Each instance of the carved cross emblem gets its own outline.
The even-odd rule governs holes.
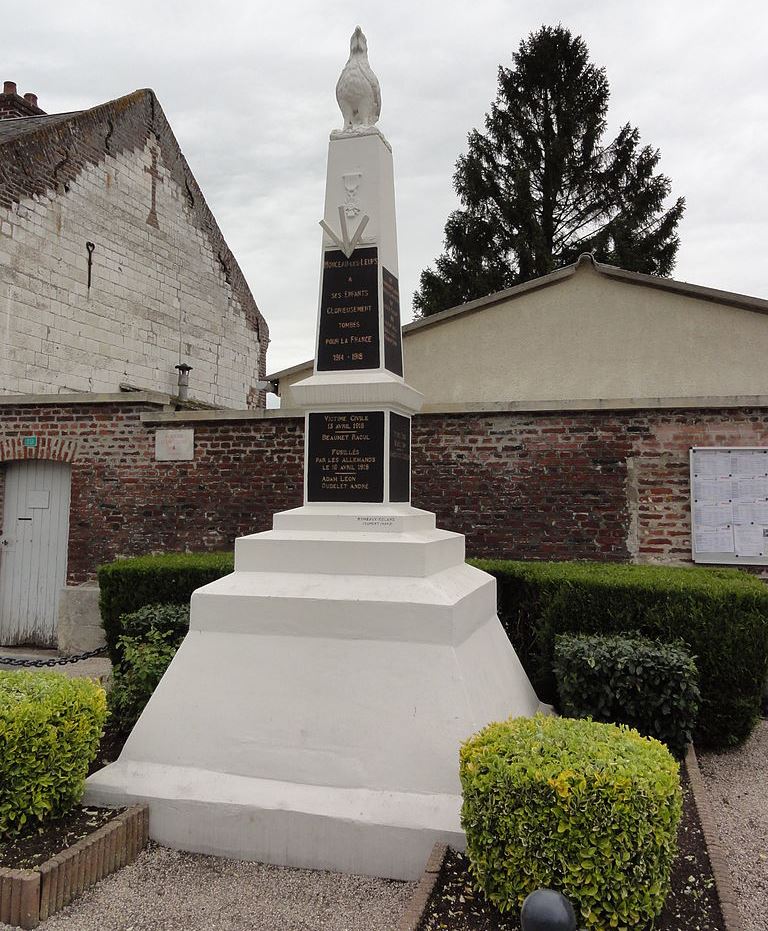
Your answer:
[[[151,149],[152,163],[151,167],[144,167],[144,172],[148,173],[151,177],[151,206],[146,221],[147,224],[159,230],[159,226],[156,208],[156,186],[158,182],[162,185],[163,181],[157,169],[158,155],[156,147]]]

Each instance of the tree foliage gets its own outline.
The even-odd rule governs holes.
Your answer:
[[[445,252],[421,275],[420,288],[414,296],[415,311],[425,316],[548,273],[575,260],[582,252],[591,252],[597,260],[632,270],[663,276],[671,273],[679,244],[677,226],[685,207],[684,197],[664,208],[671,189],[670,179],[656,171],[660,151],[641,143],[638,130],[627,123],[613,140],[604,145],[609,88],[604,69],[591,64],[585,42],[561,26],[544,26],[521,43],[512,68],[499,67],[498,93],[485,120],[485,133],[473,129],[468,136],[468,151],[457,160],[453,184],[463,206],[450,214],[445,227]]]

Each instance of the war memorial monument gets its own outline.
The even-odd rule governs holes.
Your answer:
[[[273,529],[236,540],[234,573],[193,593],[190,630],[116,761],[88,779],[86,799],[90,804],[123,805],[139,800],[150,804],[150,837],[175,848],[272,863],[404,879],[417,878],[435,840],[463,847],[457,749],[463,740],[492,720],[536,713],[540,704],[496,615],[496,580],[464,562],[464,536],[436,528],[434,515],[410,506],[410,426],[422,398],[403,378],[392,148],[376,126],[380,110],[379,85],[368,64],[366,40],[358,26],[336,91],[345,125],[330,136],[323,229],[319,311],[314,373],[292,389],[305,409],[304,505],[273,516]]]

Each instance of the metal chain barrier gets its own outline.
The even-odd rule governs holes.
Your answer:
[[[90,658],[102,655],[106,653],[106,645],[94,650],[58,659],[26,659],[9,656],[4,656],[0,655],[0,666],[29,667],[41,668],[46,667],[52,667],[76,663]]]

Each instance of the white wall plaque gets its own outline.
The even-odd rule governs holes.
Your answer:
[[[194,428],[174,430],[156,430],[155,459],[159,461],[190,461],[194,459]]]
[[[758,447],[727,448],[695,447],[690,450],[692,535],[692,557],[694,562],[739,565],[768,565],[768,448]]]

